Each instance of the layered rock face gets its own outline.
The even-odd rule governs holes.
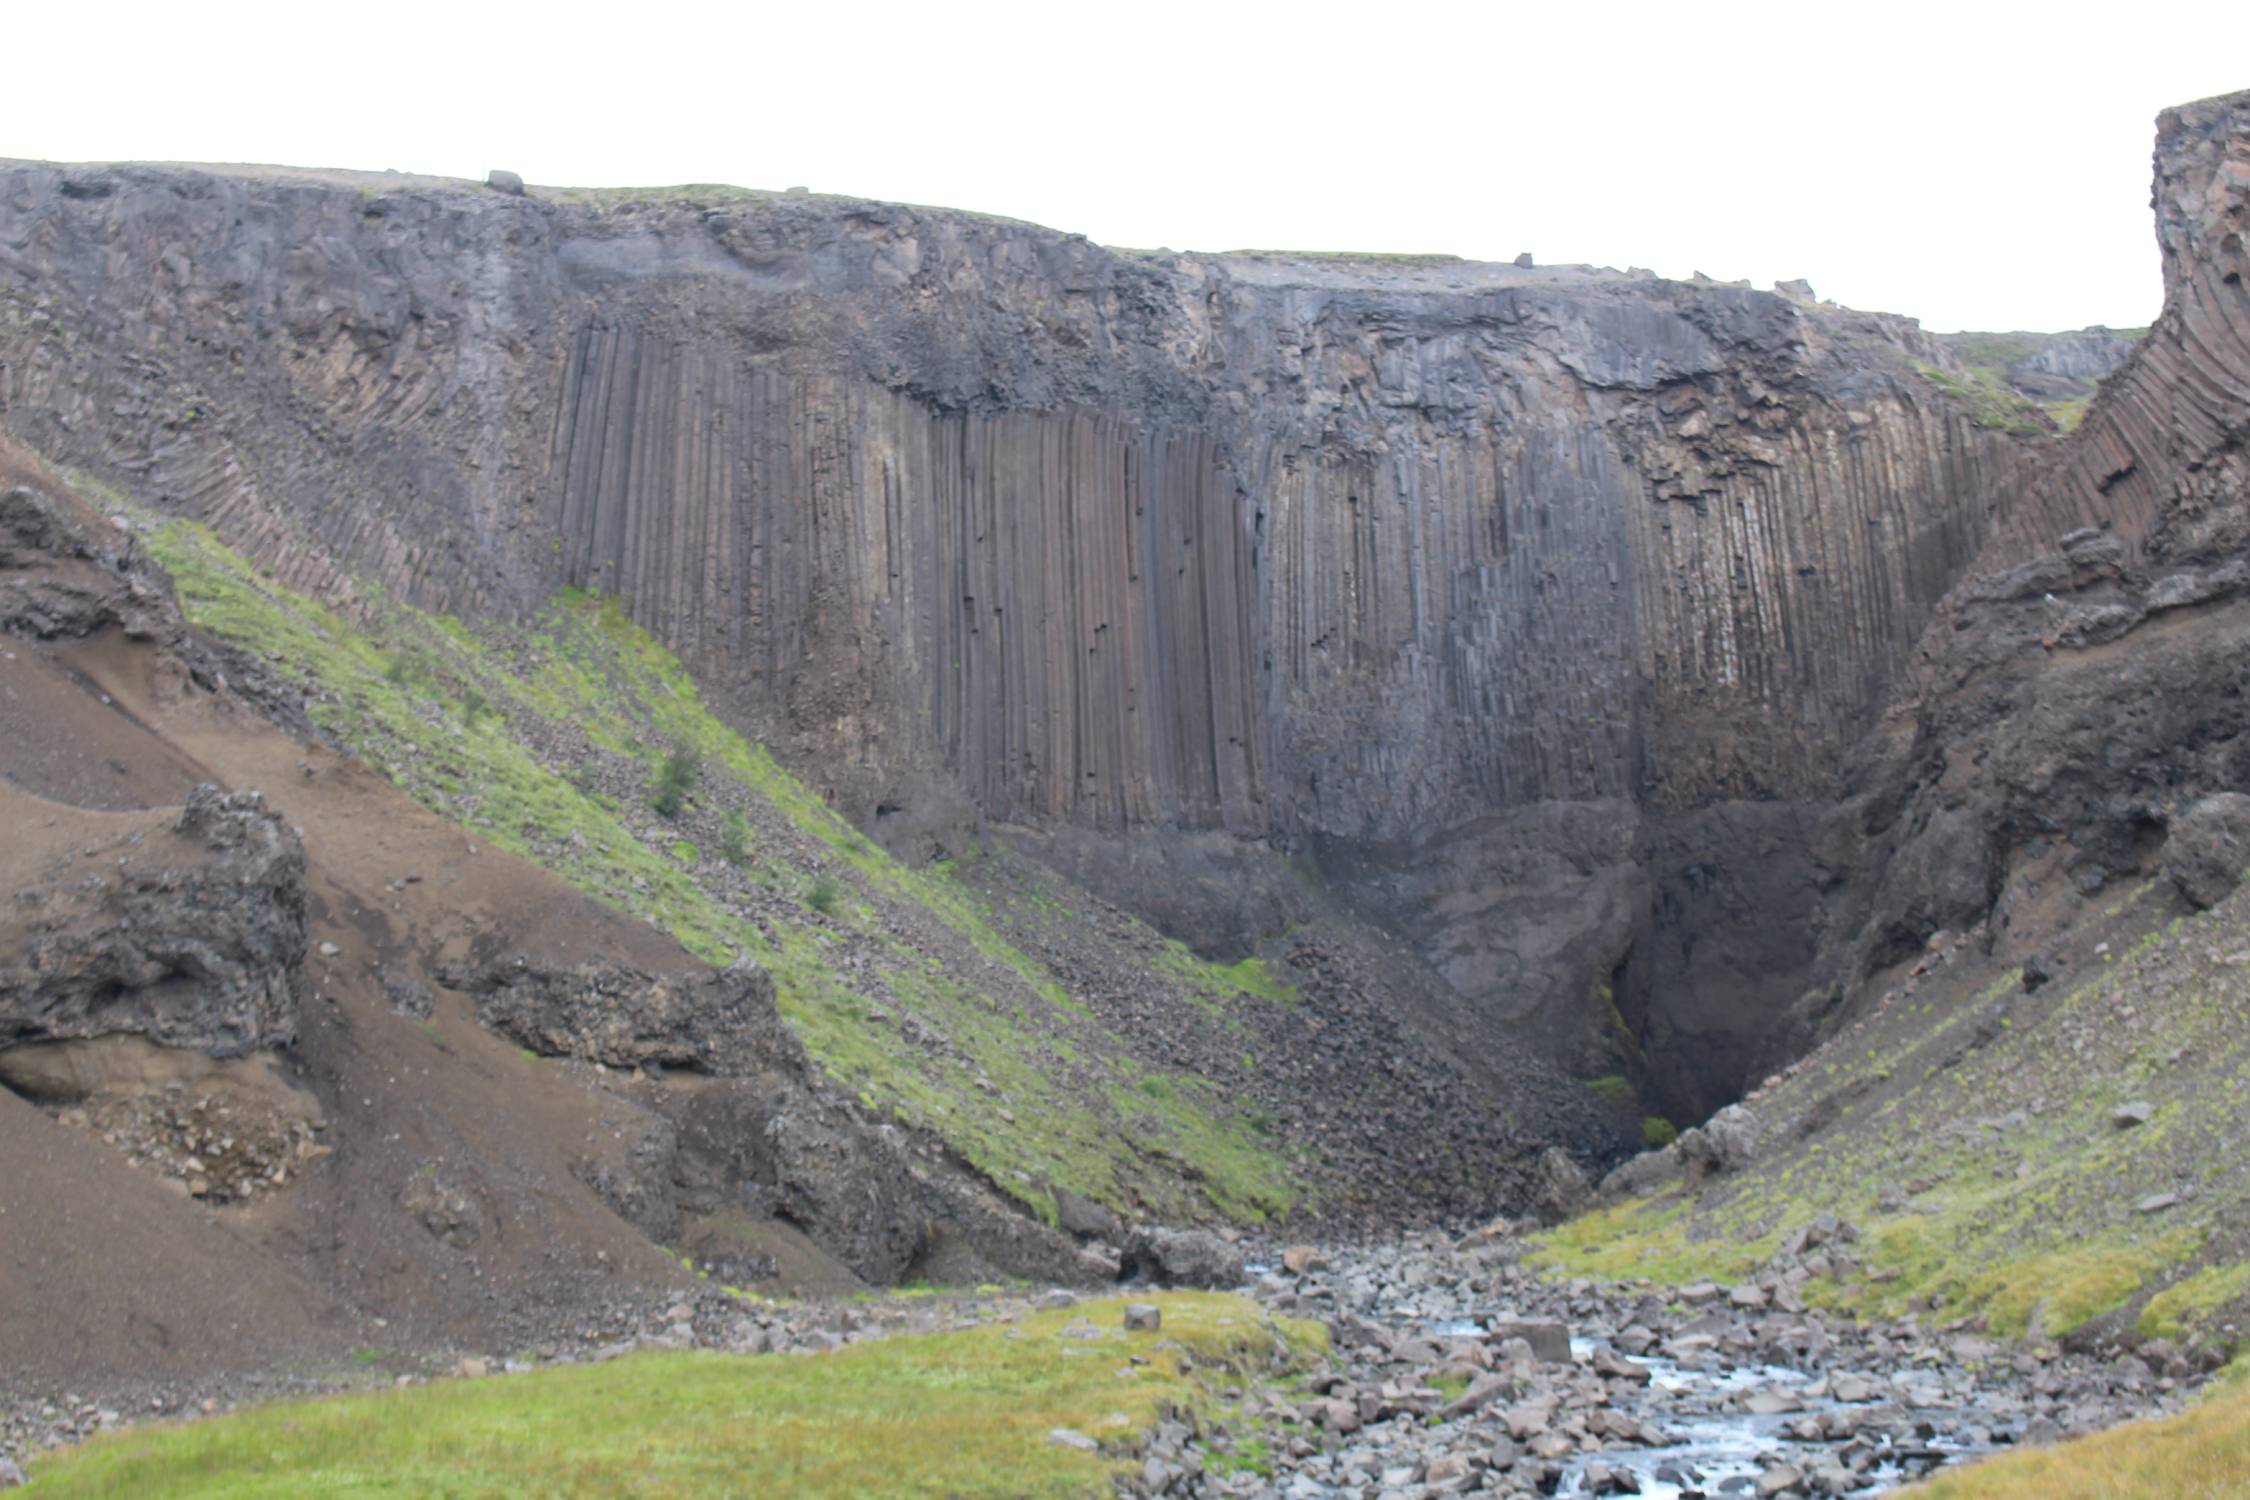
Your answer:
[[[1995,541],[1981,567],[1947,602],[1893,740],[1880,744],[1829,836],[1847,873],[1825,915],[1819,966],[1826,994],[1839,996],[1946,932],[1971,934],[1992,952],[2052,966],[2040,952],[2074,905],[2112,886],[2171,870],[2197,905],[2224,894],[2227,796],[2250,784],[2250,715],[2244,711],[2250,596],[2250,303],[2244,233],[2250,222],[2250,95],[2234,95],[2167,112],[2159,122],[2156,199],[2167,290],[2165,313],[2107,383],[2051,475]],[[2094,514],[2102,523],[2033,543],[2036,517]]]
[[[205,520],[288,582],[349,607],[358,579],[467,616],[521,612],[564,585],[620,594],[743,725],[774,740],[871,823],[957,787],[977,817],[1120,836],[1207,831],[1313,849],[1351,903],[1392,923],[1493,1019],[1562,1027],[1591,1059],[1611,1023],[1709,1077],[1677,1098],[1702,1110],[1735,1088],[1748,1044],[1809,975],[1822,890],[1842,876],[1814,825],[1843,786],[1847,754],[1908,668],[1937,604],[1971,567],[2021,559],[2089,520],[2153,524],[2163,478],[2145,433],[2184,423],[2207,457],[2225,445],[2211,415],[2157,410],[2177,386],[2240,402],[2208,339],[2242,337],[2208,271],[2231,253],[2211,207],[2237,169],[2224,118],[2166,117],[2168,274],[2183,318],[2169,344],[2134,354],[2056,483],[2032,446],[1978,426],[1914,370],[1952,357],[1911,324],[1735,286],[1447,261],[1119,253],[1020,223],[842,200],[709,192],[696,202],[488,191],[371,176],[23,165],[0,172],[0,418],[50,452]]]

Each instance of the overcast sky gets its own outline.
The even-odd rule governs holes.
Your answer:
[[[1935,330],[2142,325],[2161,303],[2147,192],[2154,117],[2163,106],[2250,86],[2250,3],[1843,4],[1479,5],[978,4],[731,6],[553,4],[509,13],[476,5],[169,4],[11,6],[3,156],[258,161],[475,176],[502,165],[536,183],[791,186],[1003,213],[1133,247],[1371,249],[1648,266],[1670,276],[1809,278],[1824,297],[1920,317]]]

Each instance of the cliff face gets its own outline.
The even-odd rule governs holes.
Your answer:
[[[6,419],[49,450],[169,496],[299,584],[344,591],[343,571],[462,614],[507,610],[569,582],[618,592],[749,719],[821,759],[866,803],[917,769],[956,772],[991,817],[1389,838],[1500,806],[1617,796],[1681,807],[1716,797],[1814,794],[2019,478],[2017,445],[1971,426],[1905,368],[1902,328],[1743,289],[1459,263],[1124,255],[1024,225],[879,205],[765,196],[614,205],[180,170],[19,167],[0,178],[0,351]]]
[[[45,450],[209,523],[287,583],[346,605],[365,582],[460,615],[512,614],[568,584],[620,594],[738,721],[818,773],[865,820],[962,801],[984,819],[1108,834],[1215,831],[1313,849],[1351,902],[1395,927],[1473,1003],[1602,1051],[1602,986],[1638,1041],[1708,1077],[1674,1096],[1687,1111],[1729,1094],[1768,1016],[1802,989],[1815,937],[1771,932],[1770,914],[1812,910],[1836,868],[1811,829],[1944,597],[1977,559],[2021,555],[2088,518],[2154,515],[2141,390],[2214,379],[2199,340],[2224,320],[2134,357],[2074,448],[2070,483],[2044,483],[2041,447],[1988,428],[1918,372],[1953,357],[1909,323],[1730,285],[1425,259],[1129,254],[1011,221],[844,200],[741,193],[504,196],[453,184],[362,175],[21,165],[0,171],[0,419]],[[2183,268],[2206,257],[2207,207],[2183,167],[2166,242]],[[2196,297],[2201,272],[2174,271],[2176,299]]]

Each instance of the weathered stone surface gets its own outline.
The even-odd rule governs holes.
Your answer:
[[[1165,1285],[1223,1290],[1241,1285],[1248,1277],[1242,1256],[1233,1246],[1215,1234],[1206,1231],[1141,1228],[1130,1233],[1122,1251],[1122,1275],[1126,1280],[1145,1279]]]
[[[762,969],[742,963],[729,969],[658,974],[599,960],[560,968],[515,957],[493,961],[471,972],[450,974],[451,983],[473,994],[480,1022],[534,1052],[627,1068],[654,1065],[722,1074],[750,1073],[790,1055],[774,1006],[772,982]]]
[[[1726,1107],[1702,1125],[1683,1133],[1674,1144],[1690,1184],[1697,1184],[1739,1169],[1755,1158],[1761,1126],[1749,1107],[1735,1103]]]
[[[501,169],[493,169],[488,174],[486,181],[487,187],[498,193],[510,196],[520,197],[524,195],[525,185],[520,175],[512,171]]]
[[[2250,795],[2230,791],[2217,793],[2199,799],[2171,822],[2164,850],[2165,867],[2184,899],[2199,909],[2216,905],[2239,884],[2246,869],[2250,869]]]
[[[285,1044],[295,1037],[306,932],[303,848],[298,836],[253,793],[202,786],[176,816],[119,834],[102,846],[63,848],[36,870],[0,912],[0,1046],[127,1033],[219,1058]]]

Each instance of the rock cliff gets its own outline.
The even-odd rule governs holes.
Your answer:
[[[1995,427],[1941,378],[1961,357],[1908,322],[1739,286],[1432,258],[1137,254],[1001,219],[839,199],[736,192],[503,194],[431,180],[273,170],[15,165],[0,171],[0,419],[45,450],[208,523],[286,582],[346,607],[370,585],[467,617],[516,615],[566,585],[620,595],[738,723],[820,774],[837,802],[879,832],[893,814],[926,836],[932,814],[1136,838],[1212,831],[1308,852],[1353,906],[1409,933],[1418,954],[1497,1020],[1535,1018],[1574,1055],[1653,1054],[1684,1111],[1731,1095],[1775,1011],[1803,991],[1840,860],[1817,830],[1945,597],[1968,573],[2026,559],[2088,522],[2181,553],[2231,537],[2241,400],[2239,99],[2168,114],[2160,143],[2159,221],[2174,312],[2128,360],[2066,450]],[[1105,892],[1143,909],[1163,903],[1119,862]]]

